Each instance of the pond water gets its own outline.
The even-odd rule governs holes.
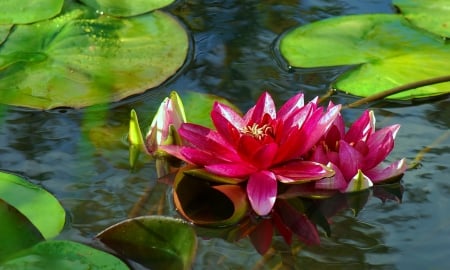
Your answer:
[[[130,216],[135,205],[144,195],[150,194],[144,210],[148,213],[176,216],[168,186],[156,181],[155,166],[151,160],[141,155],[136,170],[130,170],[128,163],[128,147],[126,139],[130,110],[135,108],[143,126],[147,126],[162,99],[175,89],[182,95],[187,91],[196,91],[223,96],[243,110],[248,108],[264,90],[268,90],[279,105],[299,91],[303,91],[308,99],[325,94],[331,82],[343,69],[288,70],[276,59],[273,48],[277,36],[291,27],[334,16],[367,13],[392,13],[396,10],[385,0],[344,1],[340,0],[270,1],[182,1],[168,9],[180,19],[192,33],[194,48],[190,61],[178,75],[159,88],[114,104],[78,110],[63,108],[47,111],[30,110],[2,105],[0,112],[0,169],[20,174],[51,192],[61,201],[69,216],[66,227],[59,238],[89,243],[96,234],[107,227]],[[321,231],[321,245],[312,247],[295,242],[291,248],[284,246],[281,239],[275,239],[271,251],[264,256],[258,254],[247,238],[233,244],[218,238],[200,239],[194,269],[444,269],[450,262],[450,140],[448,135],[450,124],[450,99],[444,98],[424,103],[397,104],[384,102],[372,104],[379,127],[398,123],[402,125],[396,141],[396,147],[388,159],[395,160],[405,156],[410,163],[426,146],[431,146],[416,169],[407,171],[402,180],[404,191],[401,203],[391,201],[383,202],[372,196],[362,211],[355,217],[350,210],[338,213],[332,220],[330,238]],[[354,121],[365,108],[343,110],[346,121]],[[350,103],[356,99],[342,94],[338,94],[332,97],[337,103]]]

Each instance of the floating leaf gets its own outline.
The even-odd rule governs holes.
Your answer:
[[[157,11],[144,15],[126,19],[103,16],[96,18],[87,18],[94,12],[86,8],[77,8],[53,19],[29,25],[18,25],[0,48],[0,101],[4,103],[46,109],[61,106],[79,107],[119,100],[128,96],[143,92],[162,83],[176,72],[183,64],[187,55],[188,45],[188,36],[183,27],[171,16],[163,12]]]
[[[43,236],[31,222],[15,208],[0,199],[0,243],[2,243],[0,250],[0,262],[9,256],[23,249],[28,248],[37,243],[44,240]]]
[[[30,23],[50,18],[60,13],[64,2],[64,0],[30,0],[24,1],[6,0],[2,0],[0,3],[0,24],[23,24]]]
[[[33,184],[18,176],[0,171],[0,198],[16,208],[34,224],[46,239],[53,237],[59,234],[63,227],[65,222],[65,212],[64,210],[56,198],[43,189]]]
[[[362,96],[368,96],[398,86],[417,81],[447,75],[450,68],[450,46],[437,37],[413,27],[401,15],[379,14],[357,15],[332,18],[300,27],[286,34],[280,41],[280,51],[292,67],[316,67],[361,64],[356,68],[348,71],[338,78],[335,87],[351,94]],[[399,93],[387,98],[402,99],[419,98],[450,93],[450,83],[442,83],[423,87]]]
[[[445,37],[450,37],[450,8],[448,0],[435,0],[431,1],[421,0],[393,0],[393,4],[397,6],[409,21],[418,26],[436,34]]]
[[[68,241],[46,241],[38,244],[29,249],[18,254],[15,258],[3,263],[0,267],[0,269],[79,269],[85,269],[98,270],[102,269],[121,270],[129,269],[127,265],[119,259],[110,254],[79,243]]]
[[[198,225],[211,226],[221,226],[234,225],[246,215],[248,208],[247,196],[245,190],[239,185],[211,185],[215,180],[212,182],[185,174],[185,169],[180,169],[175,178],[174,185],[174,201],[177,208],[181,215],[190,221]]]
[[[131,259],[142,264],[152,269],[189,269],[193,261],[196,249],[197,242],[194,230],[190,225],[180,220],[172,218],[160,216],[144,216],[136,218],[129,219],[114,225],[101,232],[97,237],[105,244],[126,258]]]
[[[132,16],[145,13],[153,10],[158,9],[171,4],[174,0],[135,0],[132,1],[128,0],[80,0],[85,4],[92,7],[97,10],[101,13],[107,14],[115,16]]]

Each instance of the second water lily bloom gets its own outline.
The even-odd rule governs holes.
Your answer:
[[[163,150],[189,163],[200,167],[206,176],[217,181],[224,181],[228,183],[246,183],[247,196],[254,211],[261,216],[268,215],[274,206],[278,190],[278,183],[290,184],[303,183],[317,180],[334,175],[334,171],[320,162],[303,160],[302,156],[310,151],[313,146],[324,136],[340,112],[340,106],[330,106],[327,110],[317,105],[317,99],[305,104],[303,94],[298,94],[291,98],[277,111],[272,97],[265,91],[255,105],[243,116],[226,105],[216,102],[213,107],[211,116],[215,129],[189,123],[182,124],[178,131],[184,142],[183,146],[171,145],[162,146]]]
[[[336,172],[334,176],[322,179],[314,183],[317,189],[329,189],[338,190],[342,192],[351,192],[366,189],[378,183],[401,176],[407,168],[404,158],[386,166],[382,163],[394,147],[394,140],[401,125],[392,125],[375,131],[375,117],[373,111],[365,111],[353,124],[346,133],[344,121],[341,115],[336,118],[332,126],[319,142],[311,156],[311,160],[324,163],[330,163],[330,165]]]

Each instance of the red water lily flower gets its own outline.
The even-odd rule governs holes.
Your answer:
[[[240,183],[247,181],[246,189],[248,198],[253,209],[257,214],[263,216],[270,213],[276,200],[278,182],[289,184],[294,183],[302,183],[332,176],[335,172],[319,162],[303,160],[302,155],[308,153],[329,128],[339,113],[340,106],[330,106],[327,111],[317,105],[317,99],[305,104],[303,94],[299,94],[291,98],[277,111],[273,100],[268,93],[263,93],[255,105],[243,117],[226,105],[216,102],[213,107],[211,115],[215,130],[191,123],[182,124],[178,131],[186,145],[180,146],[162,146],[163,150],[187,162],[203,168],[207,174],[226,178],[228,183]]]
[[[398,124],[389,126],[376,131],[375,128],[375,117],[373,111],[365,111],[360,118],[356,120],[346,133],[345,126],[342,115],[339,115],[334,121],[333,125],[319,142],[312,154],[311,159],[318,162],[326,163],[330,162],[331,166],[336,172],[334,176],[322,179],[314,183],[315,187],[321,189],[332,189],[347,192],[358,191],[372,186],[378,183],[401,176],[407,168],[404,158],[386,166],[382,163],[393,149],[395,137],[400,127]]]

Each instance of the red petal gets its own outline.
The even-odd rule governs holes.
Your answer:
[[[368,154],[364,157],[363,170],[367,170],[372,168],[376,166],[382,162],[389,154],[392,150],[394,146],[394,138],[391,130],[387,128],[378,131],[373,134],[369,138],[367,142],[368,150],[369,148]]]
[[[194,147],[205,152],[208,152],[214,155],[218,155],[222,159],[232,161],[239,161],[240,159],[233,147],[220,136],[220,134],[215,131],[205,127],[191,123],[187,123],[182,125],[183,126],[179,129],[179,133],[183,138],[183,139]]]
[[[216,102],[213,106],[211,113],[211,118],[214,125],[221,136],[231,144],[234,145],[236,140],[239,136],[240,132],[246,125],[244,121],[240,115],[231,108],[223,104]]]
[[[373,112],[371,111],[366,110],[352,125],[345,135],[345,140],[349,143],[355,143],[361,140],[366,141],[369,135],[373,133],[375,130],[375,118]]]
[[[399,176],[404,173],[407,168],[407,166],[405,160],[406,159],[402,159],[397,161],[386,167],[381,165],[374,168],[364,173],[375,183],[379,183]]]
[[[207,165],[205,167],[206,170],[212,173],[222,176],[230,177],[243,178],[247,177],[251,174],[255,172],[257,169],[250,164],[242,162],[243,163],[223,163]]]
[[[342,140],[338,143],[340,144],[339,151],[339,167],[346,181],[348,181],[353,178],[353,177],[362,166],[363,158],[360,153],[351,146],[350,146],[346,141]]]
[[[276,176],[279,181],[285,183],[292,183],[316,180],[320,179],[324,177],[329,177],[334,174],[333,170],[332,170],[320,163],[311,161],[294,161],[272,169],[271,170]]]
[[[331,163],[330,164],[331,168],[335,171],[335,175],[331,177],[324,178],[314,182],[315,186],[315,188],[319,189],[338,190],[342,191],[346,189],[347,187],[347,182],[344,178],[341,172],[337,166]]]
[[[304,107],[304,97],[303,93],[299,93],[291,98],[286,102],[284,104],[279,110],[277,114],[277,118],[283,120],[281,121],[285,121],[287,118],[291,118],[300,108]]]
[[[266,171],[262,171],[251,174],[247,184],[247,192],[250,203],[254,211],[259,215],[264,216],[270,213],[272,209],[276,199],[277,191],[277,182],[275,176],[272,172]]]
[[[270,119],[275,119],[276,117],[276,108],[273,100],[269,93],[265,92],[260,96],[260,97],[254,107],[250,110],[252,114],[248,114],[244,117],[247,121],[246,120],[247,125],[250,125],[254,123],[261,123],[265,115],[267,114],[272,118]]]

